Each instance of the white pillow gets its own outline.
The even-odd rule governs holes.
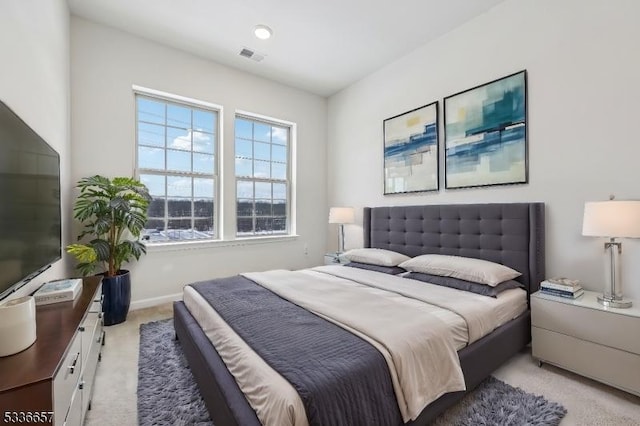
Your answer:
[[[343,256],[353,262],[365,263],[368,264],[393,267],[411,258],[410,257],[393,251],[375,248],[361,248],[357,249],[353,249],[345,252]]]
[[[506,266],[485,260],[464,257],[433,254],[428,254],[415,257],[399,264],[400,267],[409,271],[452,277],[469,281],[488,285],[493,287],[501,283],[516,278],[522,274]]]

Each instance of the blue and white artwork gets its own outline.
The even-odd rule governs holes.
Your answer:
[[[492,82],[448,97],[444,99],[445,122],[445,143],[446,173],[445,185],[446,189],[505,184],[528,183],[526,125],[526,70]]]
[[[437,130],[438,116],[438,102],[430,104],[385,120],[383,124],[384,130],[384,195],[389,194],[438,190],[438,134]]]

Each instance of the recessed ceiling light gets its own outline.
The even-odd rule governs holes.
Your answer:
[[[254,33],[256,37],[262,40],[264,40],[269,39],[272,35],[273,32],[272,29],[265,25],[256,25],[254,29]]]

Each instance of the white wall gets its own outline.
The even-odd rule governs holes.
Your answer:
[[[583,205],[587,200],[603,200],[613,193],[620,199],[640,199],[639,177],[640,141],[637,136],[640,92],[640,57],[638,53],[640,3],[634,0],[596,1],[511,0],[500,4],[483,15],[376,72],[330,98],[328,110],[329,205],[365,206],[451,203],[544,201],[547,207],[547,275],[578,277],[588,289],[601,290],[604,271],[602,240],[581,236]],[[528,70],[529,185],[443,191],[414,195],[383,196],[382,121],[398,114],[523,69]],[[640,299],[640,243],[636,240],[624,240],[623,279],[627,295]],[[361,227],[348,225],[347,248],[362,244]],[[443,138],[441,109],[440,134]]]
[[[205,60],[74,16],[71,20],[71,99],[72,179],[76,180],[87,175],[130,176],[134,173],[135,116],[132,84],[223,105],[224,177],[226,184],[224,216],[231,218],[235,209],[233,126],[235,109],[248,111],[297,123],[297,230],[298,238],[279,242],[244,245],[237,244],[195,249],[162,250],[150,248],[146,257],[132,267],[132,298],[135,306],[140,306],[154,298],[161,298],[181,292],[183,285],[194,281],[251,271],[278,268],[301,268],[321,263],[326,243],[326,223],[328,211],[326,193],[326,139],[327,103],[326,99]],[[225,234],[234,234],[233,222],[226,221]]]
[[[2,62],[0,69],[0,99],[5,103],[60,154],[61,162],[61,188],[63,243],[69,242],[70,200],[70,153],[69,130],[69,12],[65,0],[44,1],[36,0],[4,1],[0,6],[0,55]],[[17,297],[31,293],[46,281],[67,276],[69,272],[65,259],[57,262],[48,270],[26,285],[11,297]]]

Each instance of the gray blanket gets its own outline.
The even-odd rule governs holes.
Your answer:
[[[310,425],[398,425],[402,424],[388,368],[383,356],[366,341],[300,307],[281,298],[270,291],[241,276],[227,278],[192,284],[193,288],[198,291],[240,337],[246,341],[269,365],[292,384],[303,402]]]

